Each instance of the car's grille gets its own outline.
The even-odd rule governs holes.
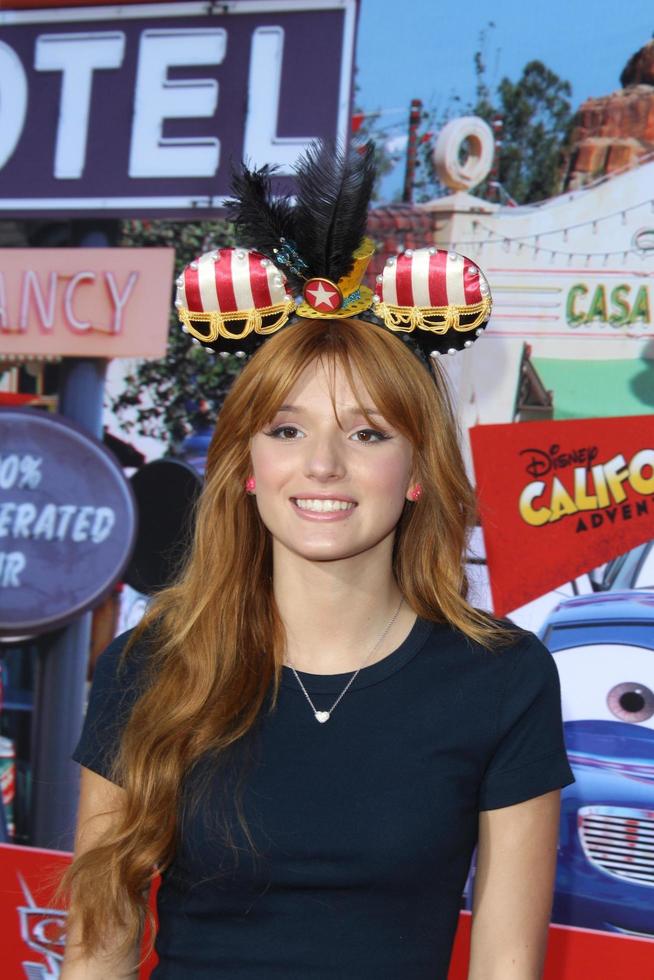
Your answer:
[[[581,844],[588,860],[607,874],[654,887],[654,811],[642,809],[604,806],[587,806],[578,809],[578,828]]]

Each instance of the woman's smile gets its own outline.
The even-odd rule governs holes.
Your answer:
[[[260,516],[272,537],[276,561],[283,552],[311,561],[343,560],[382,548],[390,553],[397,523],[402,513],[411,477],[413,452],[410,442],[387,421],[362,384],[353,391],[342,369],[337,366],[332,377],[318,360],[307,367],[269,424],[253,437],[251,445],[252,472],[256,482],[256,501]]]
[[[289,498],[291,503],[301,519],[316,520],[343,520],[349,517],[358,505],[355,501],[347,497],[332,496],[328,497],[302,495]]]

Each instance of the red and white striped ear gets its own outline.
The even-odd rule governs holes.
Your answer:
[[[295,309],[295,303],[282,272],[265,256],[255,251],[239,248],[224,248],[203,254],[187,266],[177,280],[176,308],[183,329],[197,341],[225,356],[232,354],[243,356],[252,352],[268,336],[284,326]]]
[[[411,334],[411,338],[428,355],[448,353],[452,354],[471,345],[482,332],[491,314],[492,303],[489,286],[479,267],[470,259],[457,253],[432,247],[406,251],[387,260],[383,273],[378,276],[372,310],[392,332]]]

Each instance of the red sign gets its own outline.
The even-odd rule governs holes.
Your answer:
[[[66,923],[66,911],[52,906],[51,898],[56,882],[70,860],[70,854],[12,845],[0,845],[0,920],[3,925],[2,963],[4,980],[24,980],[25,976],[47,980],[56,980],[60,972]],[[550,929],[544,980],[599,980],[604,977],[630,977],[651,980],[654,949],[654,941],[554,925]],[[468,960],[471,920],[470,913],[461,912],[448,980],[465,980],[468,974]],[[139,976],[143,980],[149,977],[156,961],[154,955],[142,967]],[[154,909],[156,884],[151,893],[151,904]]]
[[[55,980],[59,977],[63,957],[66,926],[66,910],[54,905],[52,896],[59,880],[70,860],[68,853],[35,848],[0,844],[0,920],[2,924],[2,980],[24,980],[25,976],[37,980]],[[139,975],[142,980],[149,976],[157,959],[153,957],[144,964]],[[152,888],[152,902],[156,894],[156,888]]]
[[[480,509],[495,614],[502,615],[654,537],[654,416],[633,416],[629,417],[474,426],[470,431]]]
[[[0,249],[0,353],[8,355],[28,355],[103,358],[126,357],[160,357],[165,354],[168,331],[174,256],[173,248],[67,248],[47,249]]]

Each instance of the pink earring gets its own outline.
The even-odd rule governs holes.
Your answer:
[[[245,491],[250,494],[254,492],[256,488],[256,479],[252,476],[247,478],[245,482]]]
[[[422,494],[423,490],[422,485],[418,483],[415,487],[411,490],[409,495],[411,500],[415,502],[419,500]]]

